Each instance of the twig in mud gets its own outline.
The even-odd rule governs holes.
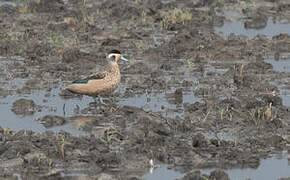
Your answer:
[[[242,64],[240,68],[240,77],[242,77],[244,68],[244,64]]]
[[[166,122],[171,129],[173,128],[172,124],[170,123],[169,123],[168,119],[165,119]]]
[[[211,111],[209,110],[205,115],[203,112],[204,117],[202,121],[203,122],[205,122],[207,119]]]
[[[63,115],[65,116],[66,115],[66,111],[65,110],[66,104],[64,102],[63,107]]]
[[[224,119],[224,115],[225,111],[224,109],[221,109],[220,114],[220,119],[223,120]]]
[[[63,160],[65,157],[65,145],[70,145],[70,143],[65,140],[65,135],[62,136],[61,145],[61,153]]]

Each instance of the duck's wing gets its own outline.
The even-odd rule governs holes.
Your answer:
[[[108,72],[106,71],[102,72],[100,72],[94,73],[87,77],[90,79],[103,79],[107,76]]]
[[[100,72],[94,73],[85,78],[71,82],[74,83],[80,84],[84,83],[84,84],[89,82],[89,80],[91,80],[104,79],[107,75],[108,74],[105,70],[105,72]]]

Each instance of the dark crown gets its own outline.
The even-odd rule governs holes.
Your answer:
[[[111,50],[109,53],[109,54],[113,53],[116,54],[120,54],[122,53],[118,50],[114,49],[115,50]]]

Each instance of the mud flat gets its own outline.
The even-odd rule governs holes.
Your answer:
[[[0,139],[0,176],[15,179],[79,179],[154,179],[149,172],[157,173],[157,177],[164,177],[170,173],[177,179],[204,178],[212,179],[261,178],[258,174],[274,171],[276,166],[286,172],[290,169],[286,164],[290,142],[289,84],[290,38],[288,33],[290,18],[290,4],[283,0],[275,1],[263,0],[251,2],[241,0],[231,1],[214,1],[196,0],[192,1],[158,0],[132,1],[126,0],[121,3],[116,0],[99,1],[89,0],[84,1],[42,0],[0,1]],[[121,84],[114,94],[104,98],[106,105],[96,104],[94,98],[71,94],[63,88],[72,81],[103,68],[106,63],[105,58],[106,52],[114,48],[119,49],[132,61],[120,64],[122,76]],[[289,178],[290,174],[273,174],[270,179]],[[283,153],[283,159],[272,158]],[[234,172],[242,172],[248,175],[240,175]],[[152,167],[152,160],[156,168]]]

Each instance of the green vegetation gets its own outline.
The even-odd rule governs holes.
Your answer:
[[[142,23],[145,24],[147,23],[147,18],[148,20],[147,14],[143,9],[142,13],[141,17],[142,15]]]
[[[187,60],[188,69],[189,67],[191,69],[194,63],[194,58],[193,57]]]
[[[161,24],[162,28],[167,29],[168,29],[171,24],[184,24],[192,19],[192,13],[188,10],[183,11],[179,9],[175,9],[171,11],[165,13],[162,19]]]
[[[263,108],[261,107],[254,107],[256,108],[252,108],[249,112],[250,116],[252,120],[256,126],[260,126],[261,121],[263,117]]]
[[[75,43],[76,42],[71,39],[63,37],[65,36],[59,35],[50,35],[52,36],[48,37],[48,42],[53,45],[61,47],[70,47],[74,45]]]
[[[138,41],[135,41],[135,45],[138,50],[146,50],[154,47],[154,45],[149,43],[150,42],[146,42],[142,40]]]
[[[231,121],[233,117],[233,114],[232,114],[230,106],[227,104],[225,108],[220,108],[218,107],[219,114],[220,120],[222,120],[226,119]]]

